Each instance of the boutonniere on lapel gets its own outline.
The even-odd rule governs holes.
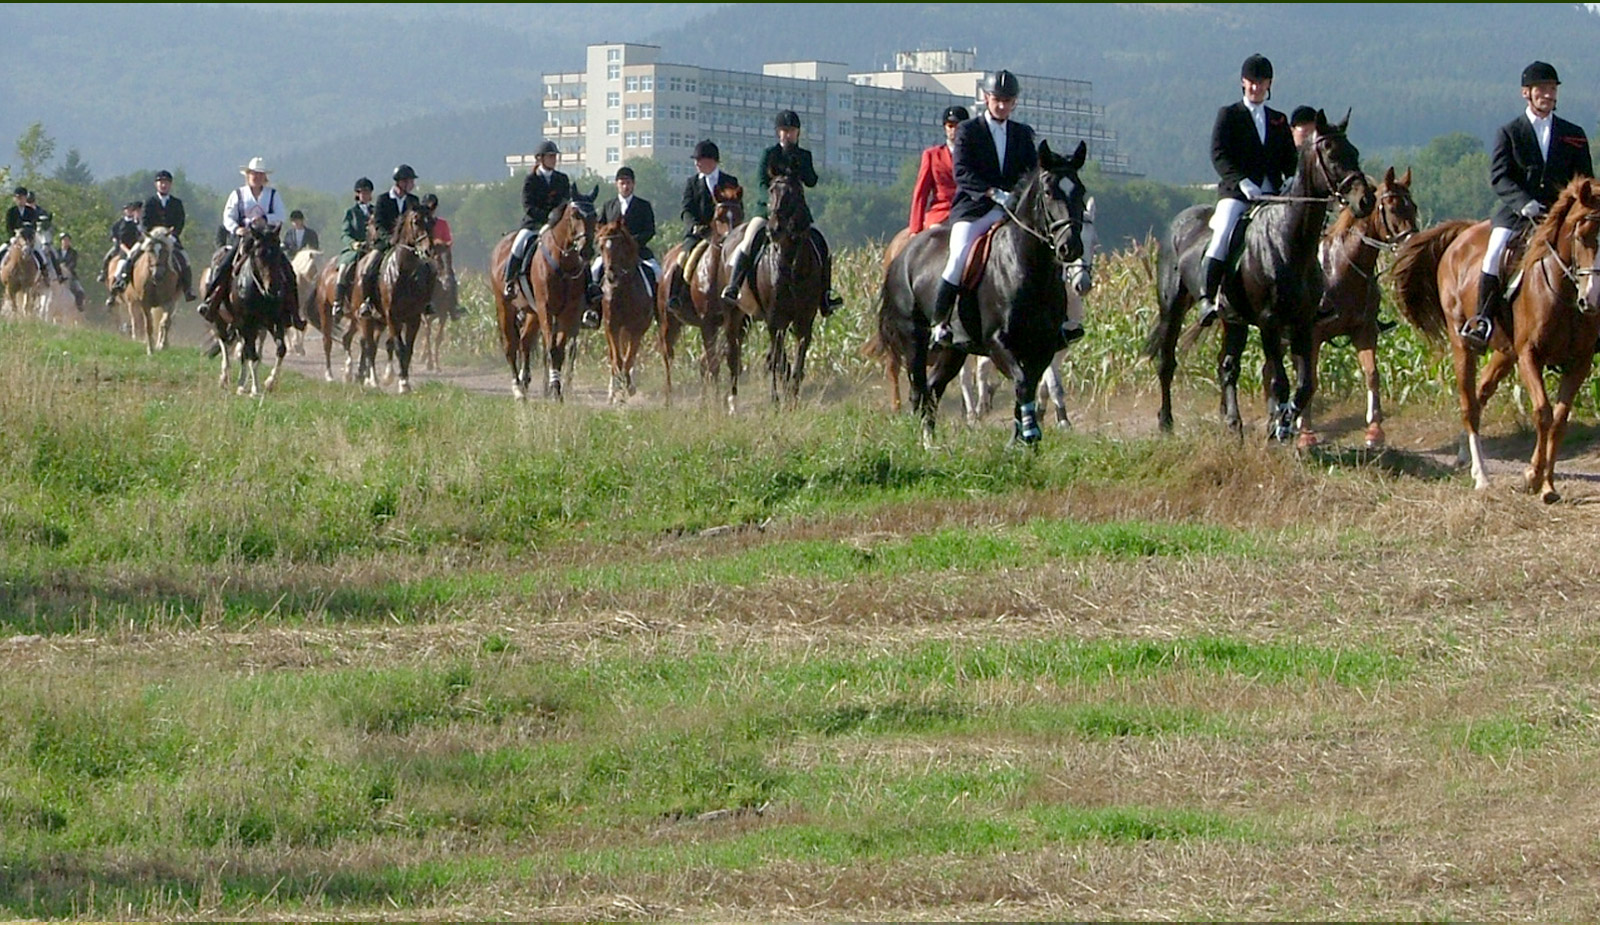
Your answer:
[[[1274,125],[1282,125],[1287,123],[1287,117],[1280,113],[1273,113],[1269,120],[1269,124]]]
[[[1587,147],[1587,143],[1586,138],[1578,136],[1563,136],[1561,139],[1562,143],[1575,148],[1580,148]]]

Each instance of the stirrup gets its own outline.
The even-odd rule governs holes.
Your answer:
[[[363,302],[357,313],[357,317],[366,320],[376,319],[378,316],[377,308],[370,302]]]
[[[1060,328],[1060,336],[1064,346],[1069,345],[1084,337],[1086,332],[1082,324],[1069,321],[1063,323]]]
[[[1202,328],[1209,327],[1216,321],[1220,314],[1220,309],[1214,299],[1202,299],[1201,303],[1201,313],[1198,324]]]
[[[581,326],[586,329],[598,329],[601,325],[601,314],[597,309],[589,308],[584,311],[580,320]]]
[[[1468,346],[1480,351],[1487,349],[1489,342],[1494,332],[1494,323],[1487,315],[1478,314],[1468,319],[1462,326],[1458,333]]]

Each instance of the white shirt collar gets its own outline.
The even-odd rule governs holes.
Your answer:
[[[1534,131],[1541,150],[1541,156],[1548,160],[1551,136],[1553,127],[1553,114],[1542,117],[1538,117],[1529,106],[1525,111],[1525,115],[1528,119]]]
[[[716,184],[720,179],[720,166],[709,174],[703,175],[703,181],[710,187],[714,188]]]

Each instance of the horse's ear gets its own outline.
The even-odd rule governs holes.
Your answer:
[[[1087,144],[1081,139],[1070,161],[1071,168],[1075,171],[1081,169],[1086,162],[1087,156]]]
[[[1345,133],[1347,129],[1353,109],[1348,107],[1346,114],[1342,121],[1338,124],[1337,128],[1341,133]]]
[[[1409,188],[1412,182],[1412,171],[1409,165],[1407,170],[1400,182],[1403,185]]]
[[[598,197],[600,186],[597,184],[587,198],[591,202],[595,201]]]
[[[1387,168],[1383,181],[1385,185],[1392,186],[1396,185],[1396,179],[1393,166],[1392,165]]]
[[[1038,149],[1039,159],[1041,163],[1046,161],[1053,156],[1047,140],[1041,140]]]

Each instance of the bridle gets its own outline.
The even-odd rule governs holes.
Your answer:
[[[1068,213],[1066,217],[1052,220],[1047,227],[1047,233],[1041,233],[1007,204],[998,203],[1007,216],[1021,229],[1050,248],[1055,255],[1069,251],[1073,236],[1079,237],[1080,259],[1082,254],[1081,235],[1085,222],[1084,209],[1081,204],[1074,210],[1072,197],[1067,196]],[[1047,171],[1038,176],[1056,176]],[[1024,194],[1031,192],[1025,187]],[[1079,185],[1073,177],[1074,186]],[[1063,260],[1063,265],[1069,265]]]

